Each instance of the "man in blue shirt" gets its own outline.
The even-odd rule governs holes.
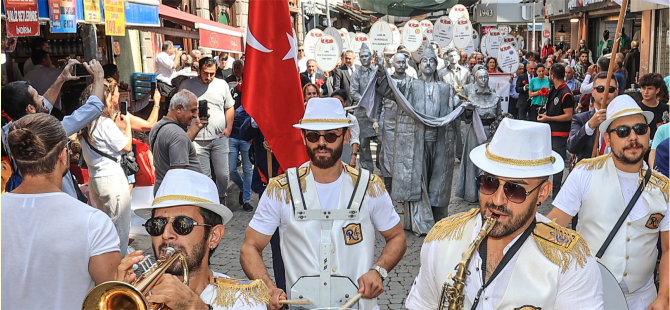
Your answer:
[[[625,83],[625,77],[621,69],[623,65],[622,61],[621,61],[617,59],[615,63],[614,72],[614,77],[616,78],[618,85],[619,91],[619,95],[623,94],[626,86]]]
[[[524,73],[525,73],[525,65],[522,63],[520,63],[515,73],[510,75],[510,90],[509,95],[510,98],[508,108],[508,112],[516,118],[518,116],[519,110],[517,107],[517,102],[520,94],[516,90],[516,86],[518,77]]]

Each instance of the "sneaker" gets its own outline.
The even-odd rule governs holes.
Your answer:
[[[248,202],[244,202],[242,206],[244,211],[250,212],[253,211],[253,206]]]
[[[243,192],[240,192],[239,195],[239,205],[243,205],[244,201],[243,200]]]

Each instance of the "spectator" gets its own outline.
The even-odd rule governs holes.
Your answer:
[[[356,163],[360,141],[360,128],[357,120],[355,116],[350,113],[346,113],[347,118],[353,125],[349,129],[351,133],[347,145],[344,145],[342,154],[342,158],[345,163],[348,163],[348,165],[355,168],[357,166]],[[349,96],[344,90],[337,90],[331,96],[341,101],[344,107],[345,106]]]
[[[535,55],[533,52],[528,52],[526,53],[525,54],[525,58],[523,62],[525,66],[527,63],[531,61],[536,62]]]
[[[466,62],[467,60],[467,52],[464,51],[466,50],[461,49],[459,53],[460,53],[460,56],[459,65],[463,66],[467,66]]]
[[[37,91],[41,95],[45,93],[55,82],[61,74],[63,70],[53,66],[50,55],[46,50],[38,49],[31,54],[31,59],[35,65],[33,69],[29,73],[24,76],[24,80],[29,82]],[[61,106],[60,95],[52,102],[54,108],[61,110]]]
[[[581,84],[580,93],[583,94],[591,94],[592,86],[593,84],[591,80],[592,76],[600,72],[606,72],[609,70],[609,66],[610,60],[605,57],[601,57],[597,60],[597,64],[592,65],[588,67],[587,72]]]
[[[523,120],[530,120],[531,100],[529,96],[529,89],[530,81],[535,77],[537,65],[534,61],[528,61],[526,65],[527,72],[519,76],[515,85],[516,91],[519,95],[517,102],[517,107],[519,111],[518,119]]]
[[[229,85],[230,89],[231,88],[235,87],[230,83],[234,83],[236,86],[238,82],[242,81],[243,76],[244,72],[244,61],[242,60],[235,60],[233,63],[233,69],[232,74],[228,76],[225,80]]]
[[[667,176],[668,163],[667,158],[668,154],[667,153],[667,145],[665,151],[665,162],[659,162],[655,161],[657,154],[657,149],[662,142],[667,141],[670,137],[670,123],[666,123],[658,127],[656,133],[657,133],[652,142],[651,149],[649,156],[649,166],[655,168],[656,168],[655,163],[665,167],[666,171],[665,175]]]
[[[130,207],[130,194],[128,180],[120,163],[122,154],[132,152],[132,133],[130,125],[130,118],[125,115],[119,115],[125,123],[125,130],[121,131],[114,121],[116,117],[113,102],[118,101],[118,88],[116,82],[112,79],[106,80],[103,100],[105,107],[101,116],[79,132],[78,137],[82,150],[82,154],[88,167],[90,196],[96,207],[107,214],[115,225],[120,241],[122,258],[127,254],[131,214]],[[92,93],[94,85],[90,85],[81,95],[80,102],[82,106],[86,104],[86,100]]]
[[[602,99],[606,96],[606,104],[609,104],[617,95],[617,83],[615,79],[611,79],[609,87],[605,87],[607,76],[607,72],[602,72],[594,76],[594,90],[592,98],[591,109],[573,116],[571,124],[571,130],[567,142],[567,148],[570,153],[577,155],[577,161],[586,158],[592,158],[593,144],[595,140],[594,133],[600,124],[606,120],[606,110],[601,108]],[[600,133],[599,148],[599,155],[605,154],[606,147],[603,147],[602,133]]]
[[[193,141],[199,132],[207,122],[206,120],[201,121],[198,117],[197,97],[191,91],[185,90],[181,90],[174,95],[171,100],[168,113],[152,128],[149,135],[150,139],[150,147],[154,157],[155,177],[155,185],[153,190],[155,195],[167,171],[171,169],[187,169],[202,173],[202,168],[197,156]]]
[[[319,89],[316,85],[309,83],[303,87],[303,94],[305,105],[308,103],[309,99],[314,98],[318,98],[322,97],[322,95]]]
[[[619,66],[620,70],[624,77],[623,83],[618,87],[625,89],[627,85],[626,84],[626,80],[627,82],[629,76],[626,67],[622,64],[624,64],[625,55],[624,54],[620,52],[616,54],[615,62],[618,63],[620,62]]]
[[[570,91],[565,82],[565,67],[560,64],[554,64],[550,70],[549,80],[551,81],[552,86],[547,98],[547,102],[552,104],[546,104],[546,112],[538,115],[537,121],[550,124],[551,129],[551,140],[552,150],[558,153],[562,159],[567,159],[567,141],[570,131],[574,108],[574,99]],[[560,190],[563,178],[563,170],[553,176],[552,198],[556,196]]]
[[[182,82],[179,89],[192,91],[199,100],[207,100],[209,112],[208,124],[204,130],[200,130],[194,140],[195,149],[201,164],[203,173],[209,177],[215,176],[215,180],[219,191],[220,202],[225,205],[225,197],[229,179],[228,155],[230,151],[229,140],[232,129],[235,114],[234,103],[228,84],[223,80],[215,78],[216,68],[215,61],[211,58],[207,57],[200,60],[199,76]],[[209,168],[214,167],[214,174]]]
[[[476,60],[477,64],[483,65],[484,63],[484,58],[483,54],[478,52],[476,56]]]
[[[547,69],[541,64],[537,64],[537,68],[536,70],[537,76],[532,79],[529,84],[528,91],[529,96],[531,99],[531,106],[529,114],[529,120],[533,121],[537,121],[538,113],[538,109],[545,106],[547,102],[546,97],[541,95],[540,92],[544,87],[548,91],[551,85],[549,79],[546,75]]]
[[[497,59],[494,57],[488,57],[486,61],[486,66],[488,74],[489,73],[502,73],[502,70],[499,68]]]
[[[225,79],[232,74],[233,58],[228,56],[230,55],[226,52],[221,52],[215,59],[217,63],[217,69],[215,77],[221,79]]]
[[[250,117],[246,112],[242,106],[240,106],[235,111],[235,116],[233,124],[233,127],[230,138],[230,151],[229,156],[230,178],[236,184],[240,191],[239,198],[239,203],[242,207],[244,211],[253,211],[253,207],[250,203],[251,197],[251,187],[253,170],[249,155],[249,150],[251,146],[251,143],[242,139],[241,132],[241,126]],[[237,168],[238,158],[241,158],[243,174],[243,178],[239,173]]]
[[[198,49],[193,49],[191,52],[192,61],[195,63],[198,63],[199,61],[203,56],[202,57],[202,52]]]
[[[322,73],[317,72],[317,64],[315,60],[311,59],[307,61],[307,66],[306,71],[299,73],[302,75],[301,79],[303,88],[307,83],[316,84],[320,89],[325,82],[326,76]],[[321,81],[321,85],[319,85],[319,80]]]
[[[41,37],[35,37],[30,43],[31,56],[36,50],[43,50],[49,53],[50,52],[49,45],[48,41],[45,38]],[[30,57],[24,64],[23,69],[23,75],[26,76],[29,72],[33,70],[35,66],[34,63]]]
[[[30,83],[23,81],[11,82],[2,89],[3,108],[10,118],[16,121],[28,114],[43,113],[48,113],[51,106],[50,102],[56,99],[64,82],[70,80],[75,80],[79,78],[71,75],[72,67],[78,62],[71,59],[53,85],[44,93],[44,97],[40,96]],[[103,95],[104,79],[104,74],[101,64],[96,60],[91,60],[90,64],[84,62],[84,66],[93,77],[93,89],[92,94],[87,100],[86,104],[80,107],[69,116],[65,116],[61,122],[68,136],[76,133],[101,115],[104,105],[100,99]],[[81,192],[72,176],[68,170],[62,181],[62,190],[73,197],[86,200],[80,196]],[[10,159],[11,153],[6,139],[12,122],[2,127],[2,146]],[[18,171],[16,164],[13,171]]]
[[[15,162],[24,179],[22,184],[11,192],[2,195],[2,231],[4,238],[2,245],[2,281],[3,307],[17,309],[79,309],[88,291],[102,282],[115,280],[116,270],[121,260],[119,253],[119,242],[110,219],[101,212],[61,192],[61,180],[69,169],[69,142],[64,127],[55,117],[41,113],[26,116],[12,123],[7,139]]]
[[[650,139],[654,139],[657,127],[669,121],[668,113],[669,107],[667,103],[661,103],[659,99],[667,95],[667,90],[664,86],[663,77],[657,73],[649,73],[639,78],[639,83],[643,100],[641,104],[638,104],[643,111],[649,111],[653,113],[654,117],[652,121],[649,125],[650,129]]]
[[[640,53],[638,48],[639,44],[638,41],[631,41],[631,49],[626,55],[624,59],[624,67],[628,73],[628,77],[626,81],[626,86],[629,86],[633,84],[636,84],[637,76],[639,70],[640,64]]]
[[[571,91],[574,97],[574,98],[576,105],[579,101],[580,95],[581,82],[580,81],[575,79],[574,76],[575,71],[573,66],[567,65],[565,68],[565,80],[567,85]]]
[[[152,109],[146,120],[144,118],[138,117],[132,114],[128,114],[133,132],[134,131],[147,132],[155,125],[158,119],[161,97],[160,93],[157,88],[152,97],[147,94],[136,100],[129,103],[129,111],[137,112],[145,108],[150,104],[153,104]],[[121,85],[125,84],[127,88],[127,84],[119,81],[120,75],[117,65],[112,64],[107,64],[102,67],[105,72],[105,79],[110,79],[110,78],[116,82],[120,90],[124,88]],[[124,123],[116,118],[117,125],[124,131]],[[118,100],[112,103],[114,107],[118,110],[119,101]]]
[[[307,63],[308,59],[305,56],[305,48],[302,44],[298,46],[298,57],[297,55],[298,62],[298,66],[299,72],[303,72],[307,70]]]
[[[517,102],[519,97],[519,94],[516,89],[517,81],[519,77],[523,75],[525,71],[525,67],[523,63],[519,63],[519,65],[515,73],[510,75],[510,93],[509,91],[510,98],[509,102],[508,111],[515,119],[519,114],[519,110],[517,106]]]
[[[665,139],[658,145],[655,151],[655,159],[651,163],[655,165],[654,168],[664,175],[664,176],[668,177],[669,171],[669,164],[670,160],[669,153],[669,139]]]
[[[586,74],[587,70],[591,65],[589,62],[589,52],[585,50],[583,50],[579,52],[579,57],[578,55],[579,62],[575,65],[574,69],[575,73],[575,78],[581,82],[584,81],[584,78]]]
[[[470,72],[473,72],[474,66],[478,64],[477,63],[476,57],[471,57],[468,59],[468,63]]]
[[[625,89],[625,79],[626,81],[624,74],[621,69],[622,69],[622,61],[617,59],[615,62],[614,71],[613,77],[617,80],[618,88],[619,95],[623,94]]]
[[[344,54],[344,58],[343,65],[337,69],[333,77],[334,78],[333,85],[334,90],[342,89],[349,93],[350,93],[351,79],[356,68],[354,67],[355,56],[354,52],[348,49]],[[351,97],[348,101],[348,106],[352,105],[351,104]]]
[[[156,66],[155,71],[157,75],[157,86],[161,93],[161,95],[167,97],[173,88],[171,81],[175,76],[180,63],[181,57],[183,53],[182,49],[175,50],[173,43],[169,40],[162,43],[162,51],[156,57]]]

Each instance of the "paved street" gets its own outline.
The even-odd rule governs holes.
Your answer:
[[[239,253],[247,226],[253,215],[253,212],[244,212],[237,201],[239,191],[232,181],[228,191],[228,204],[234,214],[233,218],[226,226],[226,232],[211,261],[213,270],[224,273],[234,278],[246,278],[241,266]],[[404,301],[419,270],[420,264],[420,252],[424,237],[417,237],[413,233],[405,231],[408,248],[403,258],[397,266],[389,272],[388,278],[384,281],[385,291],[379,298],[380,309],[404,309]],[[452,197],[450,205],[450,214],[466,211],[479,205],[466,202],[459,198]],[[131,246],[139,250],[150,250],[150,241],[148,236],[130,236],[136,239]],[[270,276],[273,276],[270,245],[263,252],[263,257]],[[377,258],[384,245],[383,237],[377,232],[376,251]],[[452,193],[455,192],[459,168],[458,160],[454,169],[454,179]],[[546,202],[540,208],[541,214],[547,214],[550,210],[550,204]],[[258,196],[254,194],[252,198],[252,205],[256,206],[258,202]],[[399,214],[402,210],[396,207]],[[401,221],[403,216],[400,213]]]

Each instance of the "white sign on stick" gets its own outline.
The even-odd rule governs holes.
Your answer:
[[[424,36],[423,39],[422,43],[420,47],[420,48],[415,51],[411,52],[411,54],[414,60],[418,63],[420,62],[421,57],[424,52],[428,47],[430,44],[430,42],[426,36]]]
[[[469,14],[467,9],[464,5],[460,4],[456,4],[450,9],[449,13],[449,17],[452,21],[456,21],[461,18],[465,18],[469,20]]]
[[[472,26],[470,20],[466,18],[460,18],[455,22],[454,29],[453,41],[456,48],[461,49],[466,48],[472,39]]]
[[[510,78],[509,74],[501,73],[493,73],[489,75],[489,86],[495,90],[497,95],[500,96],[501,102],[500,100],[501,109],[504,113],[508,113],[509,101],[510,84],[509,79]]]
[[[355,34],[353,41],[351,43],[351,49],[353,50],[357,57],[356,57],[358,60],[358,55],[361,49],[363,43],[367,43],[366,44],[372,51],[370,39],[367,34],[359,32]]]
[[[423,35],[420,27],[420,23],[412,18],[411,20],[407,21],[404,28],[402,35],[403,40],[403,44],[410,52],[418,50],[421,46],[423,42]]]
[[[500,46],[497,56],[498,63],[501,70],[505,73],[511,73],[515,72],[519,65],[519,55],[517,49],[511,44],[505,43]]]
[[[340,33],[336,28],[332,27],[329,27],[324,30],[324,34],[329,35],[332,37],[337,39],[336,42],[337,40],[338,47],[340,51],[343,51],[343,46]]]
[[[508,35],[503,36],[503,38],[501,42],[501,47],[502,45],[503,44],[509,44],[516,48],[518,51],[517,41],[515,37],[511,35],[508,34]]]
[[[314,51],[316,44],[320,38],[324,35],[324,32],[319,29],[314,29],[310,30],[306,35],[304,40],[305,54],[306,58],[309,59],[314,59]]]
[[[488,34],[487,37],[487,41],[486,46],[487,50],[487,54],[492,57],[497,57],[497,53],[500,47],[501,41],[501,32],[496,29],[491,29]]]
[[[340,50],[337,42],[342,40],[329,35],[324,35],[317,43],[315,47],[315,60],[318,66],[322,71],[327,72],[335,69],[340,58]]]
[[[483,34],[481,38],[480,45],[479,44],[480,51],[486,58],[488,56],[487,49],[487,34]]]
[[[347,31],[346,33],[346,29],[343,28],[343,29],[338,30],[341,39],[342,45],[342,51],[346,51],[351,49],[351,41]],[[344,29],[345,31],[342,30]]]
[[[433,37],[434,41],[436,41],[439,46],[444,47],[448,45],[452,42],[453,38],[453,23],[448,16],[441,16],[436,22],[433,30]]]
[[[427,20],[421,20],[420,23],[421,30],[424,35],[427,36],[430,41],[433,41],[433,24],[431,21]],[[430,29],[430,33],[428,33],[428,29]]]
[[[379,54],[383,56],[385,47],[392,45],[393,41],[393,33],[388,23],[382,20],[379,20],[372,25],[369,33],[369,37],[371,42],[371,50],[375,51]]]

